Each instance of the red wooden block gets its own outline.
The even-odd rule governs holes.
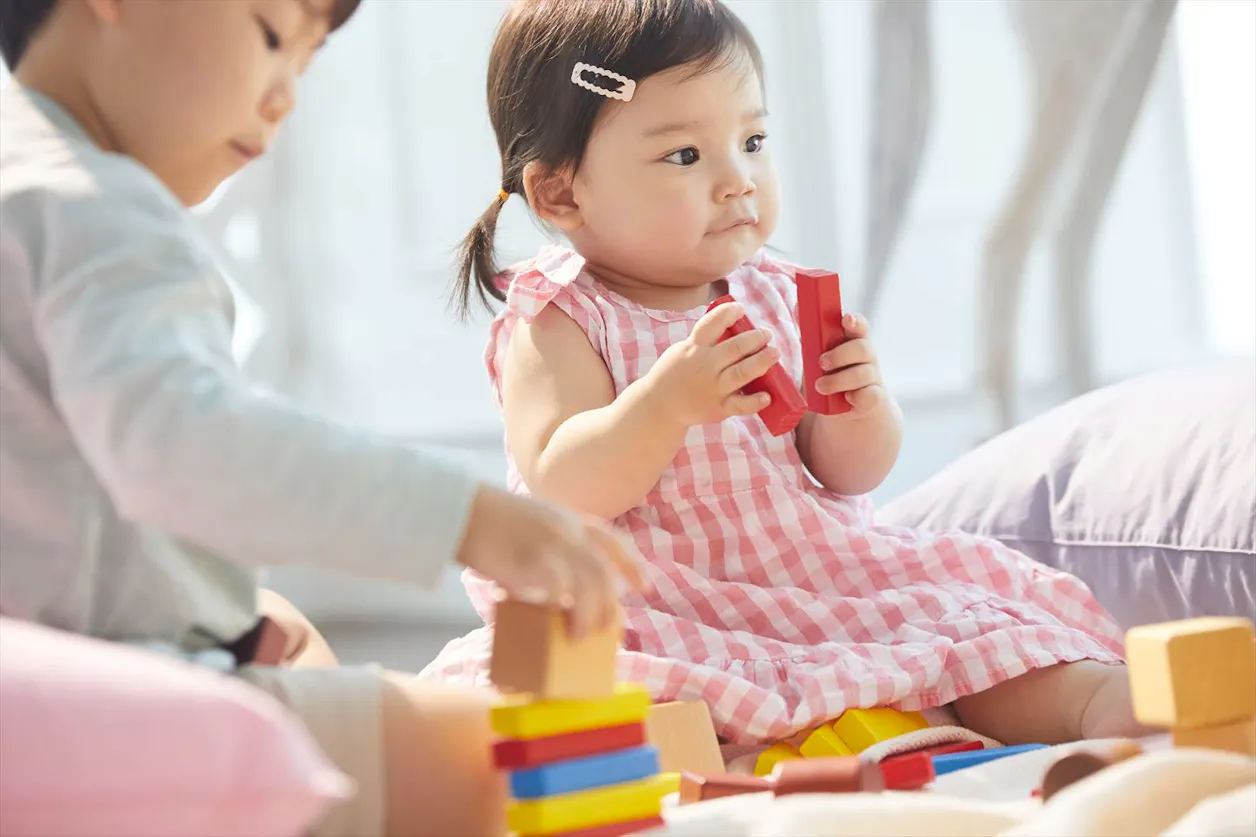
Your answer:
[[[766,392],[771,396],[772,402],[758,414],[772,435],[780,436],[793,431],[807,410],[807,404],[795,383],[779,361],[763,376],[744,387],[742,391],[747,394]],[[739,334],[750,331],[754,328],[748,319],[744,317],[725,332],[721,338],[721,342]],[[720,305],[735,301],[732,296],[724,295],[710,304],[708,311]]]
[[[774,782],[774,796],[817,793],[877,792],[885,789],[880,770],[876,763],[865,762],[855,756],[787,760],[778,764],[769,780]]]
[[[816,381],[826,373],[820,368],[820,356],[844,342],[846,338],[842,322],[842,309],[838,274],[820,270],[799,269],[795,275],[798,311],[804,372],[803,377],[807,406],[813,412],[825,415],[834,415],[848,412],[852,407],[843,393],[823,394],[816,391]]]
[[[663,817],[655,817],[627,822],[608,824],[580,830],[565,832],[549,835],[549,837],[621,837],[660,827],[666,824]]]
[[[713,776],[684,772],[681,777],[680,801],[682,805],[743,794],[766,792],[773,790],[773,782],[765,778],[735,774],[725,774]]]
[[[879,764],[885,788],[889,790],[915,790],[931,783],[936,778],[931,758],[928,753],[915,752],[884,760]]]
[[[493,745],[494,766],[499,769],[513,769],[531,767],[549,763],[644,745],[646,741],[645,726],[641,723],[595,729],[534,739],[502,739]]]

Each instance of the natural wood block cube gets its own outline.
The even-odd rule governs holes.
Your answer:
[[[1227,724],[1256,716],[1256,657],[1253,653],[1254,632],[1252,622],[1241,618],[1207,617],[1133,628],[1126,635],[1126,650],[1130,671],[1132,696],[1136,717],[1144,724],[1180,729],[1196,729]]]
[[[1173,729],[1172,739],[1175,747],[1196,747],[1227,751],[1256,757],[1256,717],[1229,724],[1193,729]]]
[[[617,651],[621,642],[622,625],[617,622],[607,629],[575,640],[567,630],[567,613],[561,607],[505,599],[497,603],[490,667],[490,679],[501,692],[528,693],[537,700],[574,700],[608,697],[614,692]]]
[[[677,701],[652,705],[646,720],[647,739],[659,751],[660,773],[679,773],[688,772],[710,776],[724,774],[725,767],[707,704],[702,701]]]

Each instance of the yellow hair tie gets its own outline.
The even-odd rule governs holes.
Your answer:
[[[500,200],[504,202],[508,200],[510,193],[503,188],[499,190],[497,196]]]

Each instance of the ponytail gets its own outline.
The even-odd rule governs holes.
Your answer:
[[[486,309],[492,310],[493,301],[505,302],[505,293],[496,285],[499,271],[495,265],[494,241],[498,220],[509,194],[504,188],[465,237],[459,249],[458,256],[459,271],[454,292],[454,301],[459,314],[464,321],[470,316],[473,292]]]

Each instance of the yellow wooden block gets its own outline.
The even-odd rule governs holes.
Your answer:
[[[1206,617],[1138,627],[1130,630],[1126,637],[1126,652],[1130,673],[1131,691],[1136,718],[1143,724],[1178,729],[1195,729],[1233,723],[1256,715],[1256,657],[1253,653],[1253,623],[1243,618]]]
[[[662,797],[677,790],[677,782],[665,775],[658,775],[645,780],[545,798],[538,800],[514,803],[507,809],[508,828],[521,837],[535,837],[594,827],[601,825],[649,818],[660,814]]]
[[[658,774],[658,779],[662,782],[668,783],[668,787],[667,794],[676,793],[680,791],[682,773],[678,772],[666,772]]]
[[[877,743],[919,730],[928,728],[929,724],[919,712],[904,713],[893,709],[881,707],[869,709],[851,709],[844,712],[833,724],[834,731],[853,753],[857,754]]]
[[[1173,729],[1172,739],[1175,747],[1194,747],[1226,751],[1256,757],[1256,717],[1237,722],[1210,727],[1191,729]]]
[[[776,743],[758,755],[754,772],[758,776],[766,776],[772,772],[779,762],[801,758],[800,754],[787,744],[783,743]]]
[[[816,729],[799,747],[799,751],[804,758],[816,758],[855,755],[850,747],[839,737],[830,724],[825,724]]]
[[[612,697],[589,700],[556,700],[531,702],[522,697],[509,700],[491,710],[491,726],[497,734],[511,738],[529,739],[644,721],[651,704],[650,696],[644,687],[636,684],[618,684]]]

